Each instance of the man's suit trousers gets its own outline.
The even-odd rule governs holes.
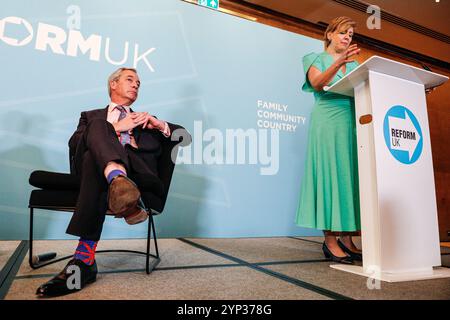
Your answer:
[[[157,172],[156,168],[151,168],[143,160],[140,151],[129,145],[123,146],[119,141],[113,126],[105,120],[101,119],[93,119],[87,126],[77,146],[76,155],[82,154],[77,159],[75,164],[80,177],[80,191],[75,211],[70,222],[66,232],[69,234],[75,235],[87,240],[98,241],[100,238],[107,209],[107,200],[108,184],[104,174],[104,169],[109,162],[114,161],[123,164],[127,171],[127,175],[132,179],[134,174],[139,173],[144,173],[153,174]]]

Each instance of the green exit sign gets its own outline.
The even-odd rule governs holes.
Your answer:
[[[204,6],[213,9],[219,9],[219,0],[198,0],[198,4],[202,6]]]

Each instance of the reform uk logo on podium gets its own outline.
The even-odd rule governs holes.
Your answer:
[[[417,161],[422,153],[423,145],[422,131],[419,122],[413,113],[407,108],[398,104],[389,109],[385,116],[383,125],[384,137],[387,146],[393,157],[403,164],[411,164]]]

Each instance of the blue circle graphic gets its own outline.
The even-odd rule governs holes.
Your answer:
[[[403,164],[411,164],[417,161],[422,153],[423,145],[423,137],[420,125],[414,114],[407,108],[400,105],[392,106],[385,116],[383,125],[384,137],[386,145],[393,157]]]

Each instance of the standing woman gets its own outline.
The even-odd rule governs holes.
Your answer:
[[[311,114],[306,161],[297,214],[297,222],[298,226],[323,230],[325,237],[323,251],[326,257],[336,262],[350,264],[355,260],[362,260],[361,251],[353,244],[352,235],[358,235],[360,230],[360,219],[358,173],[354,100],[353,98],[324,91],[324,86],[330,86],[357,67],[358,63],[352,59],[360,52],[356,44],[351,45],[354,29],[356,23],[348,17],[338,17],[331,22],[325,32],[325,51],[319,54],[313,53],[303,56],[303,63],[306,80],[302,87],[303,91],[314,93],[315,103]]]

